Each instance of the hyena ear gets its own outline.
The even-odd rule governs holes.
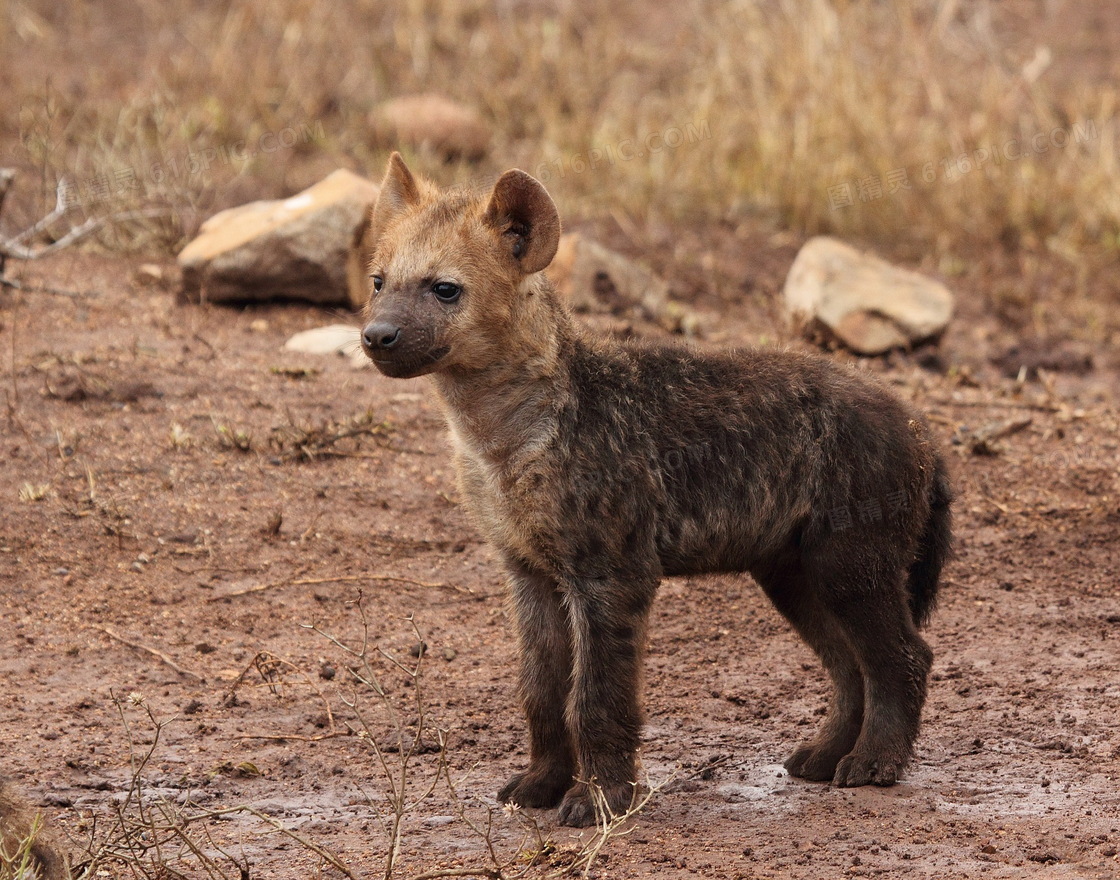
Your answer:
[[[532,274],[547,267],[555,255],[560,238],[561,224],[556,207],[544,186],[527,173],[514,169],[503,174],[495,184],[484,217],[485,222],[500,233],[523,274]]]
[[[367,246],[371,249],[375,246],[384,228],[393,220],[409,208],[418,204],[421,200],[420,187],[399,153],[394,151],[390,156],[377,200],[370,215],[370,227],[366,237]]]

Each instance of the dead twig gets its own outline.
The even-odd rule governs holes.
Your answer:
[[[1020,432],[1030,426],[1033,420],[1029,417],[1018,417],[988,424],[971,433],[967,439],[967,444],[970,452],[975,455],[984,455],[989,456],[998,455],[1001,450],[996,441]]]
[[[377,574],[362,574],[316,578],[286,579],[267,583],[211,597],[205,600],[209,603],[262,592],[272,589],[288,586],[318,585],[332,583],[367,581],[385,581],[405,583],[416,586],[438,589],[450,589],[460,593],[473,594],[472,590],[447,583],[436,583],[420,581],[400,576]]]
[[[93,233],[106,224],[166,215],[170,213],[165,207],[123,212],[89,219],[80,225],[69,229],[65,234],[47,244],[36,247],[26,243],[64,217],[70,206],[67,197],[67,182],[64,178],[59,180],[56,189],[56,204],[52,210],[25,230],[10,238],[0,237],[0,261],[8,259],[35,260],[71,245]],[[4,168],[0,174],[0,207],[14,177],[14,170]]]
[[[202,676],[181,666],[165,653],[159,650],[135,641],[125,638],[107,626],[90,623],[90,627],[102,632],[111,638],[127,646],[148,654],[156,658],[179,673],[201,682],[206,681]]]
[[[25,285],[16,280],[0,277],[0,285],[17,291],[29,293],[42,293],[70,298],[92,297],[97,296],[96,292],[73,291],[39,285],[33,286]]]
[[[964,408],[1022,409],[1043,412],[1056,413],[1061,411],[1061,407],[1050,404],[1010,401],[987,400],[975,401],[965,401],[931,398],[926,401],[925,406],[940,406]]]

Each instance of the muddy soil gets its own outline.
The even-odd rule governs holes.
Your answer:
[[[399,785],[400,740],[409,759],[397,876],[505,865],[505,876],[546,876],[597,843],[594,831],[558,828],[552,811],[502,811],[493,795],[526,760],[525,726],[514,703],[515,657],[498,565],[460,509],[439,409],[425,380],[392,381],[346,360],[282,351],[291,332],[352,317],[295,305],[230,308],[176,305],[172,266],[161,282],[124,259],[67,254],[9,269],[28,291],[0,290],[0,350],[6,407],[0,422],[0,765],[71,839],[75,854],[133,832],[134,848],[155,832],[137,827],[136,803],[195,820],[186,834],[232,877],[243,862],[253,878],[342,877],[313,847],[328,849],[355,876],[383,876],[391,838],[391,784]],[[959,540],[928,635],[937,659],[916,760],[903,783],[891,789],[838,790],[789,778],[780,763],[821,718],[828,690],[822,670],[748,577],[669,578],[661,589],[649,642],[643,762],[654,792],[624,835],[612,835],[592,864],[598,877],[1115,877],[1120,875],[1120,596],[1117,589],[1117,370],[1107,350],[1045,340],[1026,345],[968,297],[940,348],[865,363],[926,412],[951,451]],[[786,242],[733,265],[732,305],[696,299],[708,344],[791,344],[769,304],[795,249]],[[145,857],[203,877],[198,861],[173,845]],[[659,329],[622,318],[596,319],[597,330],[657,335]],[[384,695],[354,680],[363,640]]]

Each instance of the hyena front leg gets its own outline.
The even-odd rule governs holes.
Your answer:
[[[567,586],[564,600],[571,622],[573,658],[573,683],[567,706],[568,727],[571,731],[579,766],[579,781],[565,794],[559,810],[559,823],[576,827],[589,826],[597,821],[595,785],[611,814],[623,814],[632,803],[636,792],[636,759],[642,723],[640,700],[641,670],[648,616],[657,581],[625,583],[589,578]]]
[[[569,619],[555,581],[515,563],[510,564],[512,596],[521,655],[519,691],[530,732],[530,764],[527,770],[514,775],[499,792],[499,800],[529,807],[549,808],[556,806],[573,783],[576,761],[565,715],[572,675],[572,654]]]

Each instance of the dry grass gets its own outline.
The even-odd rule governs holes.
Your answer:
[[[1064,249],[1117,248],[1120,223],[1120,169],[1117,165],[1116,86],[1103,83],[1079,89],[1052,82],[1043,64],[1012,56],[995,38],[988,0],[894,0],[694,0],[673,10],[598,0],[488,3],[477,0],[404,0],[394,3],[237,0],[210,6],[181,1],[56,5],[0,0],[0,53],[24,60],[0,76],[0,142],[11,161],[37,176],[39,204],[23,208],[29,218],[53,201],[55,180],[63,174],[77,184],[87,213],[165,204],[172,215],[101,235],[113,247],[173,246],[213,209],[250,198],[291,192],[342,163],[377,175],[387,149],[369,120],[372,107],[391,96],[433,89],[478,106],[498,132],[491,157],[481,169],[412,156],[421,171],[446,181],[481,176],[515,163],[542,175],[570,217],[623,216],[632,229],[760,215],[773,226],[803,232],[831,231],[905,251],[933,251],[946,258],[976,245],[1009,244]]]

